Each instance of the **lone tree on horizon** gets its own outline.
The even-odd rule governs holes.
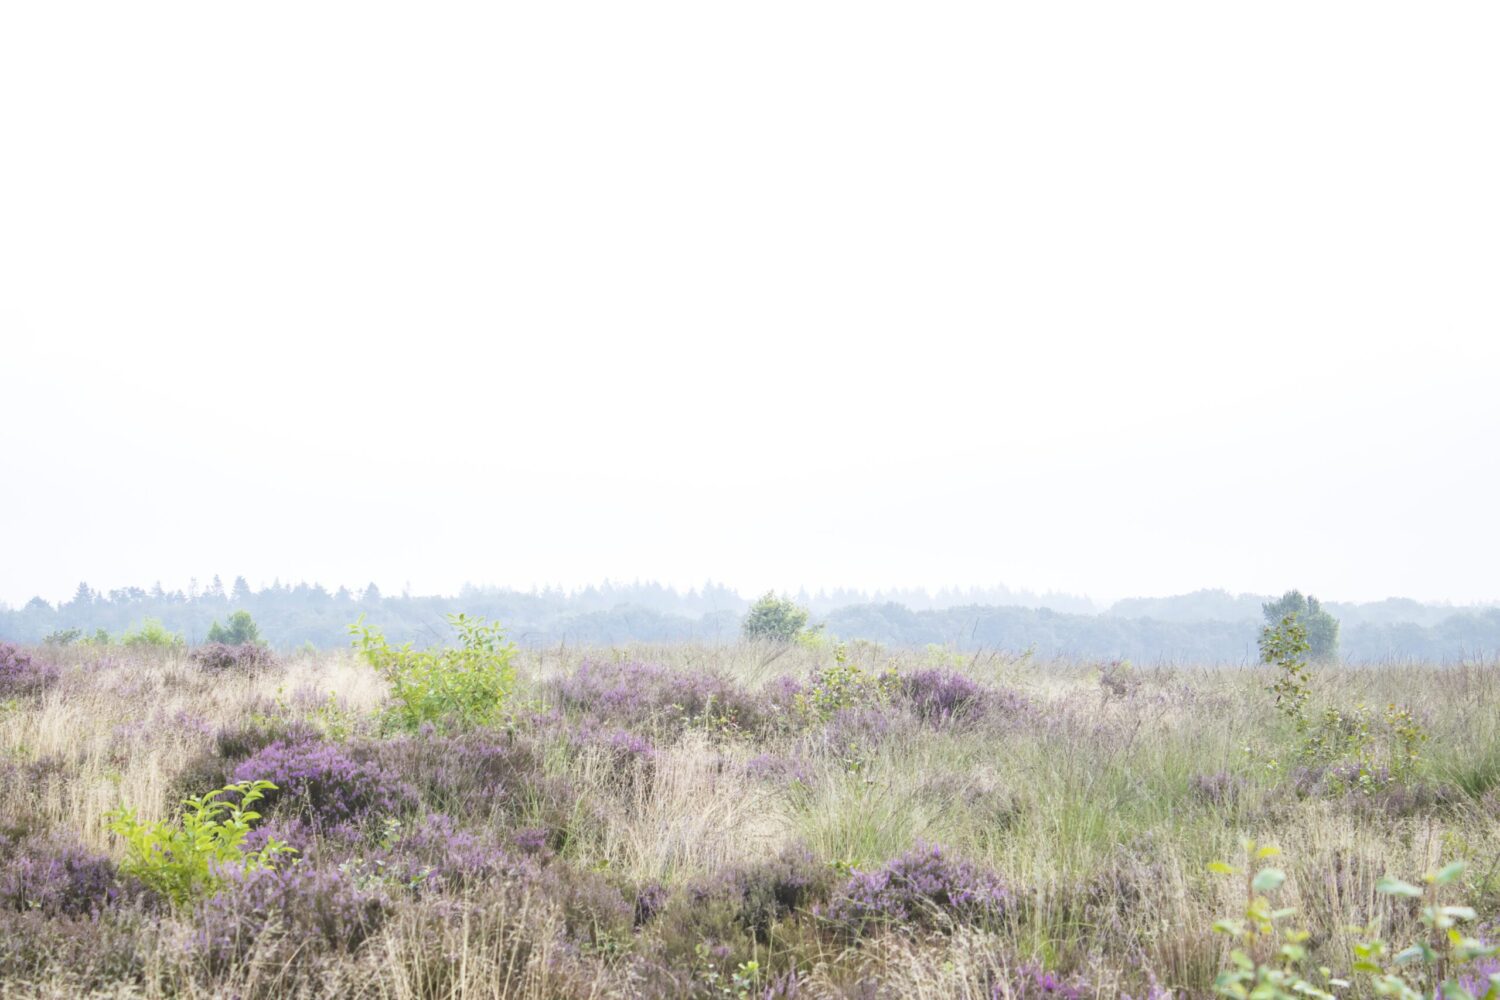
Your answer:
[[[1296,590],[1289,590],[1278,600],[1261,605],[1267,624],[1274,626],[1288,615],[1293,615],[1306,632],[1306,639],[1310,654],[1314,659],[1323,660],[1333,659],[1337,654],[1338,646],[1339,622],[1311,595],[1305,596]]]
[[[790,600],[778,598],[774,592],[767,592],[751,608],[742,625],[742,636],[748,640],[767,640],[785,642],[792,642],[805,630],[809,619],[809,611]]]

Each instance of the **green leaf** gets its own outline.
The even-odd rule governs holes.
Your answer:
[[[1252,880],[1251,887],[1254,891],[1261,893],[1271,892],[1280,887],[1285,881],[1285,873],[1278,869],[1268,867],[1259,871]]]
[[[1464,872],[1466,866],[1460,861],[1455,861],[1444,867],[1433,876],[1433,881],[1438,885],[1445,885],[1450,883]]]
[[[1376,883],[1376,890],[1381,893],[1412,898],[1419,898],[1424,894],[1424,890],[1408,882],[1389,876],[1384,876]]]

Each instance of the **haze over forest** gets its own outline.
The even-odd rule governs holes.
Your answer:
[[[441,604],[390,592],[456,594],[464,580],[485,579],[522,592],[486,598],[518,635],[717,635],[722,605],[528,595],[532,583],[731,579],[744,597],[803,583],[831,631],[879,637],[1242,659],[1257,598],[1134,605],[1121,599],[1217,587],[1265,596],[1293,588],[1345,603],[1397,596],[1469,607],[1496,600],[1500,325],[1500,141],[1491,118],[1493,15],[1321,5],[1287,5],[1283,18],[1113,4],[1078,13],[983,4],[960,10],[805,4],[712,15],[701,9],[491,7],[425,18],[406,8],[298,9],[295,31],[276,18],[98,4],[86,32],[44,3],[7,8],[0,38],[0,92],[32,95],[0,111],[13,156],[0,158],[0,335],[8,378],[0,416],[0,594],[9,635],[76,624],[27,601],[69,602],[79,579],[107,594],[228,568],[252,581],[323,581],[332,592],[277,588],[256,600],[277,643],[336,642],[346,617],[335,587],[382,581],[389,624],[416,630]],[[1088,593],[1104,606],[985,592],[957,604],[1019,608],[1002,628],[896,592],[914,619],[884,608],[894,586],[998,581],[1049,593]],[[1372,624],[1345,608],[1345,651],[1493,649],[1483,630],[1355,643],[1359,628],[1451,628],[1424,610]],[[214,617],[206,604],[130,598],[95,609],[113,628],[150,610],[191,635]],[[823,609],[815,594],[845,583],[861,591]],[[655,623],[617,627],[623,603]]]
[[[357,589],[279,583],[255,589],[241,576],[227,585],[217,576],[200,588],[196,580],[187,591],[131,587],[100,593],[81,583],[71,598],[53,603],[38,597],[15,609],[0,606],[0,639],[34,643],[71,632],[86,638],[101,629],[116,636],[153,618],[194,644],[234,610],[250,611],[268,642],[284,651],[305,646],[328,648],[348,644],[348,625],[361,615],[378,624],[394,639],[424,646],[448,638],[443,616],[454,611],[487,616],[505,623],[516,641],[528,646],[684,641],[726,642],[737,638],[750,600],[729,587],[711,582],[683,591],[656,583],[604,584],[572,591],[554,588],[527,591],[469,585],[452,597],[384,593],[373,583]],[[1127,658],[1140,662],[1225,663],[1256,662],[1263,605],[1274,597],[1209,590],[1171,597],[1123,599],[1105,607],[1077,595],[1033,593],[994,587],[940,590],[798,592],[788,596],[811,611],[829,639],[873,641],[901,648],[938,644],[965,651],[989,650],[1048,657]],[[1395,598],[1371,603],[1323,602],[1340,624],[1340,654],[1350,662],[1483,660],[1500,652],[1500,607],[1437,605]]]

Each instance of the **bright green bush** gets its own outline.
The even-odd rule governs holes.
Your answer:
[[[123,874],[135,877],[179,908],[210,894],[222,884],[227,869],[253,870],[270,866],[278,856],[295,850],[271,837],[259,851],[244,851],[243,841],[260,814],[248,808],[277,786],[268,781],[244,781],[184,801],[186,807],[179,822],[141,823],[130,809],[121,808],[110,814],[109,829],[124,839],[127,853],[119,868]]]
[[[144,648],[169,649],[183,647],[186,643],[181,635],[168,631],[159,619],[147,618],[138,627],[125,631],[120,643],[129,648]]]
[[[440,728],[482,726],[502,720],[505,701],[515,682],[514,645],[505,639],[502,625],[457,613],[446,617],[458,635],[459,647],[417,650],[409,643],[393,648],[378,629],[363,624],[363,618],[349,627],[360,655],[390,683],[393,703],[387,718],[398,728],[412,731],[427,723]]]

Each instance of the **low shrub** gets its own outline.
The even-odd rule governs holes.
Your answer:
[[[378,857],[381,867],[408,886],[446,891],[468,887],[497,878],[522,878],[535,875],[538,866],[523,854],[509,852],[505,847],[473,832],[461,829],[450,816],[439,813],[426,815],[416,826],[403,832],[391,847]]]
[[[1189,782],[1189,789],[1194,798],[1203,803],[1216,806],[1228,806],[1237,803],[1248,789],[1247,782],[1241,777],[1226,771],[1220,771],[1215,773],[1194,775]]]
[[[440,728],[465,728],[492,724],[503,720],[504,704],[515,682],[515,671],[512,661],[516,651],[499,624],[459,614],[446,616],[459,637],[459,647],[415,650],[410,643],[397,647],[391,646],[380,631],[359,621],[350,627],[361,656],[390,683],[392,703],[388,718],[396,728],[414,731],[427,724]]]
[[[366,827],[373,821],[412,810],[417,803],[414,790],[393,773],[372,762],[355,759],[344,746],[313,741],[274,742],[237,764],[230,773],[234,781],[271,783],[265,794],[264,809],[268,815],[295,815],[323,831],[346,824],[356,828]]]
[[[920,845],[876,870],[854,873],[835,894],[825,913],[834,922],[857,934],[872,925],[946,929],[957,923],[985,924],[1001,917],[1009,907],[1013,895],[997,876],[968,862],[947,857],[937,845]]]
[[[38,909],[19,912],[0,907],[0,994],[21,997],[64,997],[140,995],[132,986],[145,980],[146,967],[162,938],[162,926],[157,920],[134,909],[105,910],[85,915],[55,915]]]
[[[11,643],[0,643],[0,699],[28,697],[40,694],[56,682],[59,675],[58,669],[51,665],[38,662],[28,653]]]
[[[768,861],[738,866],[690,886],[686,895],[689,905],[695,909],[715,903],[727,903],[740,927],[753,934],[758,941],[765,942],[773,925],[800,910],[809,910],[814,904],[827,899],[837,880],[833,867],[818,860],[804,845],[791,845]]]
[[[21,911],[38,911],[51,915],[86,915],[98,912],[124,895],[115,864],[107,858],[73,844],[42,842],[13,847],[0,862],[0,908]]]
[[[428,809],[447,814],[460,820],[547,828],[558,845],[578,796],[565,780],[545,775],[539,751],[529,740],[483,730],[453,735],[419,734],[372,742],[360,748],[381,767],[407,781]]]
[[[893,669],[878,674],[859,665],[850,655],[845,645],[839,643],[834,652],[834,664],[818,669],[808,685],[796,696],[796,707],[806,721],[825,721],[835,714],[852,709],[868,708],[889,702],[899,688],[899,679]]]
[[[679,671],[651,663],[586,661],[571,674],[554,681],[549,686],[564,708],[596,720],[631,729],[673,733],[694,725],[702,725],[721,732],[741,732],[756,728],[762,720],[762,710],[755,697],[731,681],[710,673]]]
[[[158,619],[147,618],[140,625],[126,631],[121,638],[121,644],[127,648],[136,649],[179,649],[185,645],[185,640],[180,634],[171,632]]]
[[[212,970],[220,972],[240,962],[254,951],[263,956],[268,952],[298,961],[310,952],[352,953],[380,927],[390,908],[383,894],[356,886],[343,872],[303,864],[294,864],[282,867],[235,871],[229,874],[217,892],[197,907],[193,944]],[[285,941],[285,950],[276,946]]]
[[[266,703],[264,711],[252,711],[240,720],[218,729],[214,735],[215,752],[226,761],[237,761],[248,757],[275,743],[290,744],[317,741],[321,735],[320,730],[311,723],[276,713],[275,706]]]
[[[926,669],[898,675],[897,688],[899,695],[923,721],[935,724],[962,721],[979,717],[987,710],[990,694],[988,690],[964,675],[946,669]]]
[[[190,660],[202,669],[214,672],[232,672],[249,673],[272,666],[276,662],[274,656],[267,647],[253,643],[231,644],[211,642],[193,649],[189,656]]]
[[[186,801],[186,808],[178,822],[141,823],[130,809],[121,808],[110,814],[109,828],[124,840],[127,852],[119,871],[140,881],[148,888],[178,907],[216,890],[226,875],[234,870],[254,870],[271,867],[280,856],[289,852],[287,846],[273,840],[257,850],[247,850],[243,842],[260,814],[248,808],[276,787],[266,781],[243,781]]]

